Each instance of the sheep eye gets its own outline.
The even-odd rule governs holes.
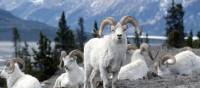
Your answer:
[[[115,32],[115,30],[113,29],[110,31]]]

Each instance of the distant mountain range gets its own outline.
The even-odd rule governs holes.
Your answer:
[[[57,27],[58,20],[60,16],[62,11],[65,11],[66,16],[68,24],[74,29],[78,28],[77,27],[78,19],[80,17],[84,17],[85,21],[85,28],[87,32],[91,32],[94,20],[96,20],[99,22],[104,18],[108,16],[112,16],[119,20],[122,16],[126,15],[130,15],[135,17],[140,23],[145,32],[149,33],[151,35],[164,35],[165,31],[164,29],[165,27],[165,22],[164,17],[167,13],[167,9],[170,5],[172,0],[0,0],[0,8],[7,10],[14,14],[14,15],[23,19],[32,20],[42,22],[48,24],[52,26]],[[190,32],[188,31],[193,30],[195,34],[199,30],[200,32],[200,0],[175,0],[177,4],[178,3],[182,3],[183,6],[185,11],[184,21],[185,27],[185,32]]]
[[[39,38],[39,32],[41,31],[45,34],[51,39],[53,39],[54,35],[55,35],[56,27],[53,27],[40,22],[27,20],[24,20],[11,14],[10,12],[3,10],[0,9],[0,40],[12,40],[12,28],[15,27],[17,28],[21,36],[22,40],[33,41],[38,40]]]

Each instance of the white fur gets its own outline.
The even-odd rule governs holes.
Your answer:
[[[136,49],[138,50],[135,50],[133,54],[132,53],[131,61],[130,63],[122,67],[120,70],[118,77],[119,80],[124,80],[126,79],[131,80],[135,80],[141,78],[142,78],[146,75],[149,70],[148,66],[147,65],[143,55],[141,54],[143,53],[140,49]]]
[[[76,64],[76,59],[75,59],[71,57],[67,56],[63,58],[65,68],[67,67],[69,69],[64,69],[66,70],[66,72],[60,75],[56,80],[55,85],[54,83],[54,88],[59,88],[63,87],[72,88],[78,88],[83,86],[84,82],[84,69],[82,67],[78,66],[77,62]]]
[[[9,74],[8,74],[6,69],[5,68],[7,68],[6,66],[4,69],[1,73],[1,75],[4,79],[5,77],[7,82],[7,87],[10,88],[41,88],[40,82],[34,77],[30,75],[26,74],[23,73],[19,68],[17,63],[13,64],[15,65],[15,68],[13,73]]]
[[[114,32],[101,38],[94,38],[90,40],[85,44],[84,51],[84,63],[86,75],[85,74],[86,81],[85,79],[85,84],[84,88],[88,88],[90,82],[92,88],[95,87],[94,79],[100,72],[101,79],[103,80],[104,88],[107,88],[109,85],[109,73],[113,74],[112,75],[112,83],[113,83],[116,81],[119,70],[126,58],[127,45],[127,41],[125,32],[123,32],[121,28],[117,28]],[[122,39],[120,40],[118,40],[117,34],[122,34]],[[90,81],[89,83],[89,78],[91,78]],[[112,84],[113,88],[115,86]]]
[[[175,74],[184,75],[182,74],[187,75],[189,75],[193,73],[200,73],[200,57],[196,55],[196,54],[189,50],[187,50],[182,52],[181,52],[175,55],[176,63],[174,65],[170,65],[166,66],[167,65],[163,65],[160,67],[158,67],[157,71],[158,75],[163,76],[163,77],[168,75]],[[170,59],[165,62],[166,63],[172,63],[172,62]]]

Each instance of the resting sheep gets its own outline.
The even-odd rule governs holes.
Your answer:
[[[80,87],[82,88],[84,83],[84,71],[82,67],[78,66],[77,62],[76,61],[78,55],[79,57],[83,58],[83,55],[81,51],[77,50],[75,50],[71,51],[68,55],[64,52],[66,51],[62,51],[61,53],[60,68],[62,64],[62,60],[64,63],[64,67],[66,72],[62,74],[57,78],[55,83],[54,88],[62,88],[60,87],[69,88],[80,88]]]
[[[198,73],[199,75],[200,71],[200,57],[198,56],[190,50],[185,50],[187,51],[183,51],[179,53],[174,56],[169,54],[162,56],[160,60],[159,61],[155,63],[155,67],[157,71],[157,74],[162,77],[168,77],[172,75],[189,75],[193,73]]]
[[[23,66],[24,69],[25,64],[23,60],[19,58],[15,58],[17,59],[8,60],[8,63],[7,61],[6,65],[3,70],[0,74],[0,76],[6,79],[7,83],[7,87],[10,88],[41,88],[40,82],[34,77],[30,75],[26,74],[25,74],[20,70],[19,65],[20,64],[24,65]]]
[[[131,62],[128,64],[122,67],[121,68],[119,72],[118,78],[119,80],[123,80],[127,79],[130,80],[134,80],[142,78],[147,75],[147,73],[149,70],[149,68],[146,63],[144,55],[144,52],[149,52],[150,55],[151,53],[149,49],[149,46],[145,43],[143,43],[140,47],[140,48],[135,50],[131,57]]]
[[[124,16],[120,21],[120,22],[116,24],[116,23],[112,17],[108,17],[101,22],[99,31],[99,35],[102,36],[102,34],[103,30],[106,25],[111,25],[111,33],[100,38],[93,38],[91,39],[85,44],[84,49],[84,57],[85,77],[85,81],[84,88],[89,88],[90,85],[92,87],[90,88],[95,88],[95,79],[100,73],[100,76],[103,81],[103,86],[104,88],[108,88],[109,86],[109,81],[110,75],[108,74],[111,74],[112,78],[112,87],[115,88],[114,84],[117,79],[118,73],[121,67],[126,59],[127,43],[127,39],[126,34],[125,32],[127,28],[127,24],[130,23],[137,29],[137,32],[140,32],[138,22],[133,18],[129,16]]]

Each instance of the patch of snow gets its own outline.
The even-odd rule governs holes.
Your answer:
[[[36,5],[42,5],[44,2],[44,0],[32,0],[32,3]]]

